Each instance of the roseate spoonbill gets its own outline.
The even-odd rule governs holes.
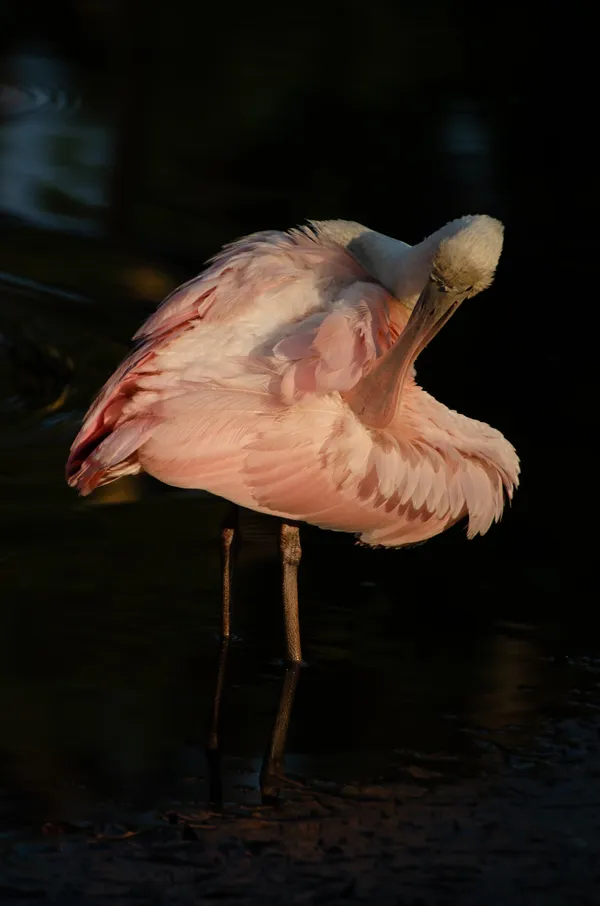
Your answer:
[[[122,476],[144,471],[169,485],[207,490],[241,506],[280,517],[286,651],[290,661],[301,660],[296,573],[301,555],[298,521],[356,534],[363,544],[395,547],[426,540],[468,516],[468,538],[484,533],[502,515],[505,492],[509,499],[518,483],[519,461],[512,445],[495,429],[446,408],[415,383],[414,360],[462,302],[491,285],[502,247],[503,224],[483,214],[454,220],[413,247],[350,221],[321,221],[285,232],[261,231],[226,246],[205,271],[172,293],[136,334],[137,345],[96,398],[73,445],[67,466],[67,481],[84,495]],[[234,524],[223,527],[223,636],[229,636],[229,594]]]

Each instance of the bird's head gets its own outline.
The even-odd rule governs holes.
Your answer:
[[[503,226],[499,221],[484,215],[461,218],[447,225],[423,243],[425,254],[424,263],[428,270],[427,277],[414,305],[407,326],[414,335],[420,337],[413,352],[415,358],[447,321],[466,298],[474,296],[491,285],[502,250],[503,238]],[[402,298],[402,274],[396,284],[397,297]]]
[[[485,289],[492,283],[503,245],[503,225],[497,220],[486,215],[476,215],[463,217],[448,224],[430,237],[423,244],[430,247],[432,255],[431,262],[430,278],[442,285],[449,291],[455,291],[471,297]]]
[[[410,316],[394,345],[351,393],[348,398],[353,409],[367,424],[377,428],[386,427],[396,412],[400,392],[411,365],[465,299],[480,292],[492,283],[502,249],[503,227],[499,221],[485,215],[474,215],[452,221],[414,247],[369,230],[357,224],[345,224],[346,236],[345,247],[374,278],[400,303],[410,310]]]

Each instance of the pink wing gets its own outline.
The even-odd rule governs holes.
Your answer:
[[[136,395],[140,375],[152,372],[152,361],[161,350],[200,321],[215,322],[233,321],[252,306],[260,295],[275,287],[294,282],[301,273],[309,271],[321,279],[324,286],[349,284],[365,276],[365,272],[351,256],[339,246],[318,241],[307,230],[293,230],[288,233],[270,232],[257,233],[227,246],[214,260],[207,270],[172,293],[135,335],[138,345],[115,372],[92,405],[72,446],[66,469],[68,483],[87,495],[97,486],[127,474],[135,474],[141,470],[133,455],[147,439],[155,424],[155,418],[149,411],[129,421],[123,415],[124,406]]]
[[[412,383],[408,391],[401,423],[396,425],[394,434],[367,430],[334,394],[308,396],[296,406],[288,407],[264,386],[257,384],[252,391],[208,386],[162,403],[161,423],[139,453],[145,470],[169,484],[188,488],[200,487],[252,509],[359,535],[362,542],[373,545],[400,546],[428,539],[468,515],[468,537],[483,533],[502,515],[505,492],[510,498],[518,480],[518,460],[512,447],[495,429],[451,412]]]
[[[247,507],[331,529],[358,533],[365,544],[399,546],[428,539],[468,515],[468,537],[484,533],[502,515],[505,494],[510,498],[518,482],[519,464],[514,449],[497,430],[448,409],[408,379],[399,415],[388,431],[369,431],[331,390],[346,386],[367,371],[377,343],[388,342],[387,334],[377,335],[373,325],[385,320],[372,295],[366,302],[357,283],[348,293],[348,302],[328,315],[309,317],[275,348],[275,357],[248,361],[252,368],[243,387],[192,386],[187,393],[164,401],[156,413],[162,422],[140,454],[145,469],[163,481],[183,487],[201,487]],[[349,305],[354,290],[359,300]],[[364,366],[354,371],[358,357]],[[294,405],[285,397],[294,394]]]
[[[249,443],[243,470],[252,493],[255,507],[327,528],[359,533],[362,542],[372,545],[398,546],[421,541],[438,534],[467,515],[469,519],[468,538],[484,533],[502,516],[505,492],[509,499],[518,483],[519,461],[512,446],[497,430],[451,411],[410,382],[401,421],[392,432],[368,432],[353,415],[342,411],[320,414],[321,431],[313,409],[292,411],[285,433],[265,432]]]
[[[134,339],[142,339],[163,334],[181,325],[188,324],[199,319],[224,322],[234,320],[244,311],[252,307],[258,293],[278,285],[295,280],[300,272],[310,270],[317,273],[321,271],[327,280],[341,279],[346,282],[366,276],[364,269],[340,246],[319,240],[306,228],[284,232],[264,231],[250,235],[227,245],[211,261],[211,266],[200,275],[180,287],[167,297],[136,334]]]
[[[387,309],[388,296],[383,288],[374,284],[358,282],[347,289],[337,307],[328,314],[320,314],[307,319],[294,327],[293,331],[275,346],[273,352],[282,376],[279,392],[284,402],[291,405],[308,393],[342,392],[351,389],[370,368],[377,358],[390,347],[392,334],[390,328]]]

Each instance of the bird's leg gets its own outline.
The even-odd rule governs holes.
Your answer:
[[[282,584],[284,615],[284,624],[286,647],[286,657],[289,662],[298,663],[302,660],[300,637],[297,576],[301,555],[299,527],[282,521],[280,532],[280,546],[282,565]]]
[[[209,783],[209,801],[218,805],[222,805],[222,797],[221,756],[218,732],[220,710],[229,642],[229,639],[223,639],[219,656],[217,677],[214,695],[210,730],[206,749]]]
[[[260,777],[261,800],[264,805],[274,804],[278,801],[279,793],[282,783],[286,782],[283,772],[283,764],[286,740],[295,693],[300,671],[300,663],[289,664],[285,671],[282,689],[277,714],[274,722],[268,747],[264,757]]]
[[[239,547],[238,515],[238,506],[232,505],[222,522],[221,531],[222,598],[221,629],[221,649],[219,655],[217,677],[214,695],[210,729],[206,750],[209,781],[209,799],[211,803],[222,804],[222,783],[220,767],[220,751],[218,733],[219,717],[229,642],[231,633],[231,608],[233,565],[236,552]]]
[[[231,610],[233,567],[235,556],[239,547],[239,514],[238,507],[233,505],[224,518],[221,529],[222,590],[222,615],[221,634],[223,639],[229,639],[231,634]]]

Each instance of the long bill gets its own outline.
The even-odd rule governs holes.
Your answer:
[[[448,288],[430,278],[425,288],[421,293],[404,330],[396,342],[377,362],[370,372],[362,378],[354,388],[343,395],[345,400],[364,424],[375,429],[382,429],[388,426],[396,414],[403,387],[410,369],[417,357],[454,313],[468,293],[464,291],[460,292]]]

